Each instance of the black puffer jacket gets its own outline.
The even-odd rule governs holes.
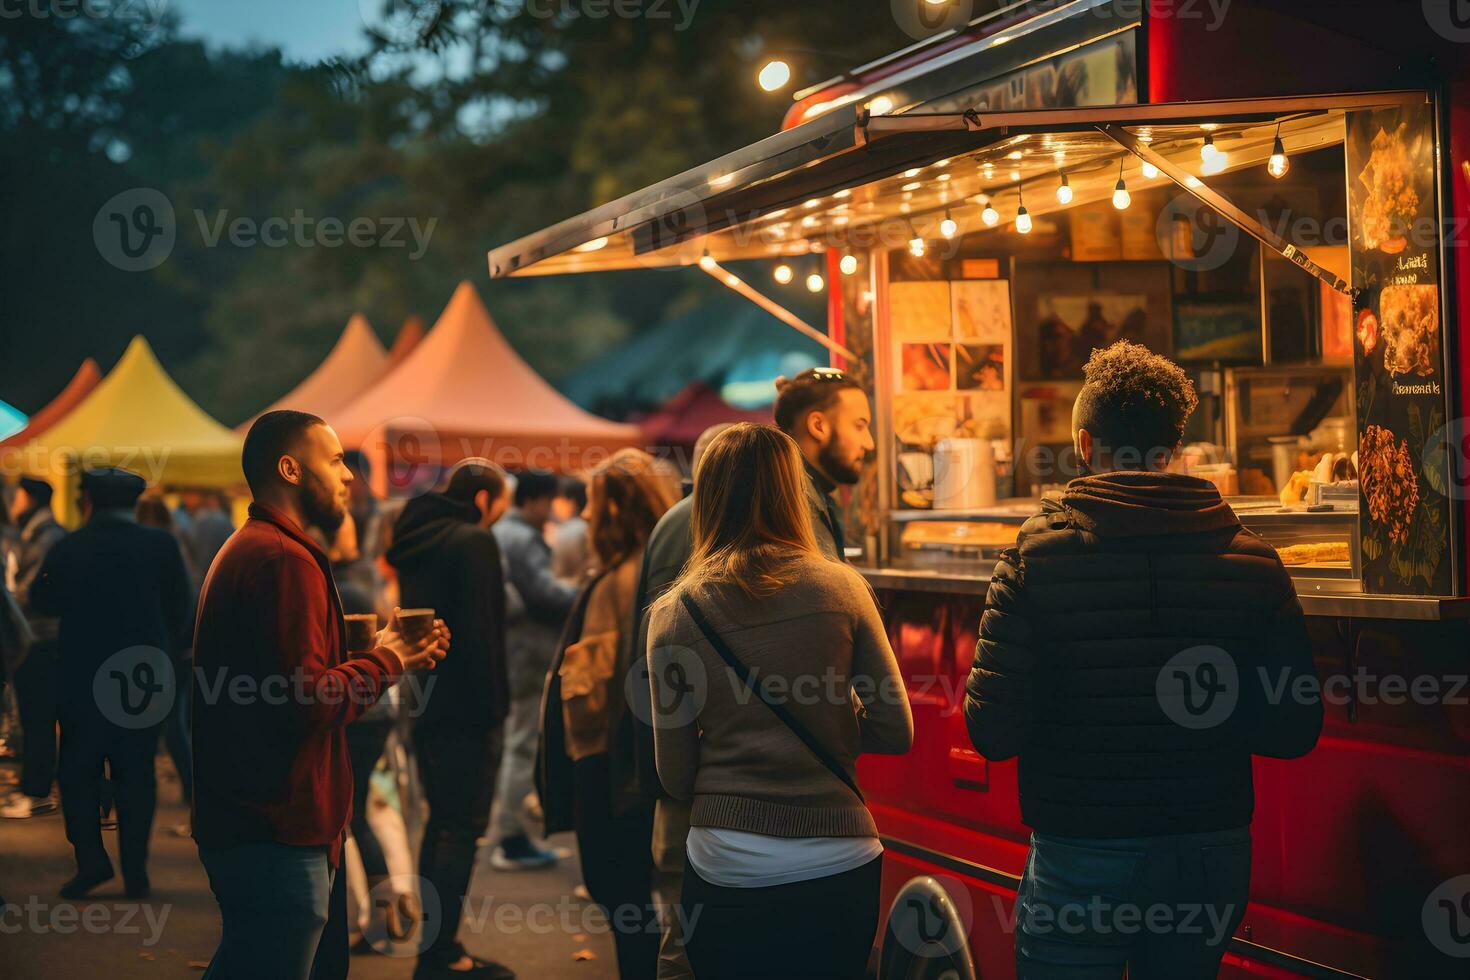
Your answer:
[[[1310,644],[1295,588],[1273,548],[1241,525],[1210,483],[1169,473],[1121,472],[1078,479],[1023,526],[1014,548],[998,563],[988,593],[965,703],[966,722],[975,748],[992,761],[1018,756],[1022,819],[1038,831],[1064,836],[1110,838],[1208,831],[1247,825],[1253,812],[1252,753],[1290,758],[1310,751],[1322,726],[1321,700],[1290,697],[1298,677],[1314,676]]]
[[[498,545],[490,530],[477,526],[478,511],[474,504],[457,501],[437,493],[427,493],[408,502],[393,529],[393,543],[386,556],[398,573],[402,608],[433,607],[451,632],[450,648],[444,660],[422,682],[433,685],[415,721],[415,726],[486,730],[502,723],[509,711],[509,686],[506,656],[506,612],[504,578]]]

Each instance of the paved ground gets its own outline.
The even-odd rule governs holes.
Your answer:
[[[9,980],[53,980],[58,977],[97,980],[158,980],[199,976],[218,940],[218,914],[192,842],[170,830],[187,817],[175,781],[165,781],[160,788],[160,810],[155,824],[150,865],[154,896],[144,904],[125,900],[120,879],[100,888],[91,900],[71,904],[57,897],[56,889],[74,870],[59,814],[25,820],[0,820],[0,893],[9,904],[0,918],[0,975]],[[614,980],[617,972],[603,918],[572,895],[578,879],[575,856],[563,861],[556,870],[511,874],[492,871],[483,848],[460,938],[473,953],[509,964],[525,980]],[[412,960],[373,953],[352,958],[352,977],[366,980],[406,980],[412,973]],[[8,765],[0,765],[0,791],[7,791],[14,777]],[[571,840],[553,839],[554,844],[571,847]],[[108,843],[116,863],[115,840]]]

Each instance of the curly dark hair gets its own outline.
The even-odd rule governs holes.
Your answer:
[[[1094,350],[1084,368],[1085,384],[1078,399],[1076,424],[1091,433],[1095,445],[1112,456],[1137,454],[1140,460],[1159,450],[1171,450],[1181,441],[1187,421],[1199,402],[1192,382],[1177,364],[1139,344],[1121,340],[1106,348]]]

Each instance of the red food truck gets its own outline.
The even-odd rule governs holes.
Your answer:
[[[491,252],[492,277],[683,265],[715,277],[821,341],[868,389],[876,407],[877,459],[846,504],[851,556],[877,590],[914,710],[917,739],[908,756],[862,759],[860,773],[885,845],[885,926],[872,961],[881,979],[1013,976],[1014,901],[1027,850],[1014,762],[990,763],[971,748],[960,709],[991,567],[1041,497],[1070,478],[1070,412],[1088,350],[1122,337],[1142,342],[1184,365],[1201,398],[1176,465],[1217,484],[1243,520],[1282,552],[1309,618],[1327,722],[1316,750],[1298,761],[1257,760],[1251,904],[1224,960],[1228,976],[1465,976],[1470,970],[1470,598],[1466,578],[1470,448],[1461,426],[1470,361],[1462,352],[1470,319],[1470,83],[1463,66],[1470,21],[1454,3],[1076,0],[1012,4],[798,95],[781,133]],[[828,323],[807,325],[777,301],[782,283],[828,291]]]

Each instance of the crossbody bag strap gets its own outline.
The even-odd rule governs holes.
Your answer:
[[[699,608],[686,593],[680,596],[682,605],[709,644],[748,689],[755,693],[778,718],[807,748],[818,761],[852,791],[859,801],[865,803],[865,799],[856,782],[803,725],[787,710],[786,706],[772,696],[711,626]]]

